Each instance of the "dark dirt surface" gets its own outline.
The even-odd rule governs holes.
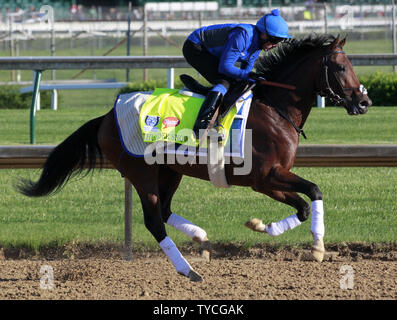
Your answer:
[[[355,243],[327,246],[327,255],[322,263],[312,261],[308,248],[277,248],[264,245],[248,249],[238,245],[228,245],[214,244],[211,262],[202,261],[196,246],[186,246],[181,250],[194,269],[205,278],[203,282],[195,283],[176,273],[172,265],[161,252],[133,252],[133,260],[125,261],[122,248],[109,245],[71,245],[56,249],[43,249],[39,253],[18,249],[0,249],[0,299],[22,300],[41,299],[69,299],[73,300],[94,299],[167,300],[277,300],[281,299],[352,300],[397,300],[397,244],[375,244],[367,245]],[[53,282],[49,280],[52,270]]]

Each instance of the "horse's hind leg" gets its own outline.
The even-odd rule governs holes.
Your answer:
[[[106,157],[134,186],[140,198],[144,214],[144,221],[147,228],[158,242],[163,251],[171,261],[178,273],[182,274],[188,277],[193,281],[201,281],[202,277],[195,272],[184,258],[174,243],[167,235],[162,216],[161,203],[159,189],[159,166],[154,165],[150,166],[146,164],[144,158],[135,158],[127,155],[123,150],[114,121],[114,114],[111,111],[104,119],[98,135],[98,139],[102,150]]]
[[[127,161],[121,161],[121,163],[125,169],[124,174],[134,186],[140,198],[144,215],[144,222],[146,227],[152,234],[158,242],[163,251],[173,264],[177,272],[187,277],[192,281],[202,281],[202,277],[196,273],[180,252],[173,241],[167,235],[165,227],[162,219],[161,200],[158,184],[159,173],[159,167],[155,165],[150,166],[146,165],[142,159],[139,166],[135,158],[128,157]]]
[[[176,172],[165,166],[161,166],[159,176],[159,188],[161,203],[161,208],[163,221],[169,225],[181,231],[191,238],[196,242],[200,244],[201,252],[202,257],[208,262],[210,259],[211,246],[206,233],[203,229],[184,218],[171,211],[171,205],[172,199],[179,185],[182,178],[182,174]]]

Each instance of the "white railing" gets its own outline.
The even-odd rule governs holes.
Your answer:
[[[57,38],[68,38],[77,33],[113,35],[114,36],[120,36],[124,35],[128,28],[127,21],[88,21],[84,22],[78,21],[57,21],[54,25],[54,30]],[[159,31],[169,35],[176,35],[178,34],[187,36],[189,33],[203,25],[221,24],[228,23],[244,23],[255,24],[260,16],[255,17],[239,17],[237,16],[208,19],[200,21],[199,19],[175,20],[150,20],[150,26],[152,30]],[[391,26],[391,18],[376,18],[364,18],[358,19],[354,18],[348,19],[344,18],[327,20],[327,28],[332,30],[333,32],[349,30],[362,30],[381,29],[388,30]],[[30,24],[18,24],[14,23],[11,30],[19,32],[36,38],[41,37],[48,37],[49,25],[38,22]],[[301,21],[288,21],[289,28],[292,33],[299,32],[315,32],[324,31],[325,23],[323,20],[313,20],[307,21],[303,20]],[[131,31],[139,31],[142,26],[142,20],[135,20],[130,22]],[[0,32],[7,33],[11,32],[9,24],[0,22]]]
[[[43,57],[38,56],[34,57],[0,57],[0,70],[53,70],[76,69],[130,69],[139,68],[137,69],[152,68],[166,69],[173,68],[189,68],[191,67],[182,56],[84,56],[64,57],[58,56],[54,57],[46,56]],[[354,66],[373,65],[392,65],[397,64],[397,54],[350,54],[348,56]]]
[[[54,57],[45,56],[43,57],[4,57],[0,58],[0,70],[33,70],[34,74],[34,84],[32,89],[33,93],[31,108],[30,135],[31,144],[35,142],[35,116],[37,108],[37,100],[39,95],[41,76],[41,72],[45,70],[87,69],[141,69],[158,68],[167,70],[167,85],[170,89],[174,87],[174,68],[190,68],[190,66],[182,56],[106,56]],[[352,63],[357,66],[370,65],[397,65],[397,54],[354,54],[356,55],[348,55]],[[91,89],[95,89],[95,85],[87,85]],[[113,86],[120,87],[120,83],[114,83]],[[317,105],[323,104],[322,100]],[[99,88],[103,84],[97,84]],[[79,88],[83,89],[84,85]]]
[[[102,56],[96,57],[90,56],[86,57],[22,57],[0,58],[0,70],[33,70],[37,71],[48,70],[79,69],[119,69],[160,68],[167,69],[167,85],[170,89],[174,87],[174,68],[189,68],[190,66],[182,56]],[[73,85],[73,83],[63,84],[54,83],[40,86],[39,90],[53,90],[51,109],[57,110],[57,89],[69,90],[80,89],[94,89],[119,88],[125,85],[125,82],[114,82],[109,84],[101,83],[83,84]],[[383,65],[397,65],[397,54],[358,54],[349,56],[349,57],[354,66]],[[317,103],[318,107],[324,107],[324,99],[318,96]],[[21,93],[34,91],[34,87],[21,88]],[[36,101],[36,109],[40,108],[39,98],[39,94],[37,94]]]

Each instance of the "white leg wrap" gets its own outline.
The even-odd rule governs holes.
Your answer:
[[[324,216],[323,201],[321,200],[317,200],[312,202],[311,203],[311,231],[315,240],[317,240],[324,237],[325,230],[324,223]]]
[[[270,225],[266,225],[265,230],[270,236],[276,236],[280,235],[286,231],[294,228],[300,225],[301,223],[296,214],[294,214],[278,222],[271,223]]]
[[[187,220],[182,217],[181,217],[174,213],[172,213],[168,219],[167,224],[181,231],[187,235],[188,236],[192,238],[196,237],[203,241],[207,235],[205,231],[199,227]]]
[[[159,243],[161,248],[168,257],[174,266],[177,272],[182,274],[188,277],[191,267],[184,257],[182,255],[178,249],[173,241],[167,236]]]

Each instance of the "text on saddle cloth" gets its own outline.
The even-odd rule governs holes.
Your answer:
[[[156,142],[161,141],[190,146],[197,146],[199,141],[192,131],[201,106],[204,100],[203,96],[185,90],[161,88],[157,88],[145,102],[142,107],[140,112],[139,121],[142,132],[144,142]],[[224,118],[221,119],[218,131],[225,136],[224,144],[226,144],[227,139],[235,117],[238,112],[237,107],[233,107]]]

